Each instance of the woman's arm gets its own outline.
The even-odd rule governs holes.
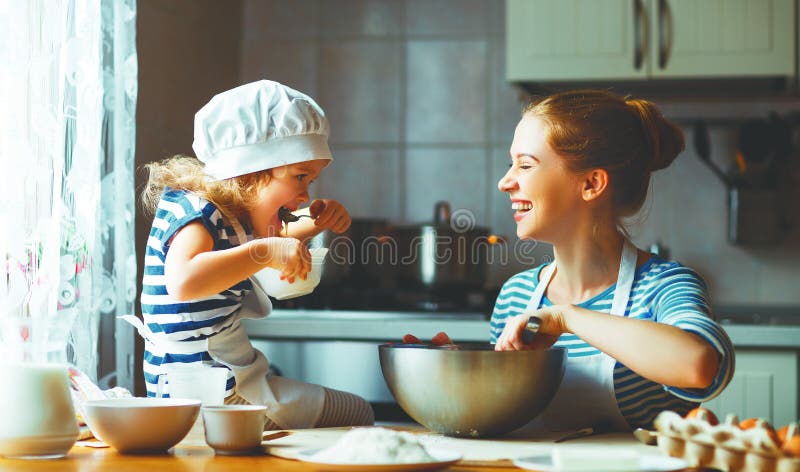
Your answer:
[[[589,344],[609,355],[639,374],[657,383],[682,388],[705,388],[711,385],[719,369],[720,355],[709,343],[697,335],[666,324],[606,314],[571,305],[561,307],[566,331],[574,334]]]
[[[540,348],[550,345],[563,333],[572,333],[599,350],[609,355],[640,375],[657,383],[682,388],[705,388],[711,385],[719,369],[720,355],[710,344],[699,336],[676,327],[660,323],[606,314],[571,305],[548,306],[535,312],[522,314],[509,319],[496,345],[497,350],[515,350]],[[522,341],[522,333],[530,315],[536,315],[542,320],[537,341],[544,343],[525,345]]]
[[[211,296],[230,288],[265,267],[272,267],[280,270],[291,281],[296,277],[305,277],[310,270],[310,255],[305,245],[297,239],[276,237],[258,239],[229,249],[214,251],[212,237],[201,222],[196,221],[188,224],[176,233],[172,240],[167,253],[164,270],[167,290],[170,296],[178,300],[189,300]]]

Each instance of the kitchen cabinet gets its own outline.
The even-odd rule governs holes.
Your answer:
[[[507,79],[511,81],[638,80],[665,78],[686,78],[792,76],[795,72],[795,0],[558,0],[507,0]]]
[[[252,343],[254,347],[264,353],[273,368],[277,368],[282,375],[307,382],[323,385],[334,389],[357,393],[368,401],[375,403],[393,403],[394,399],[383,378],[378,356],[378,342],[315,340],[266,340],[252,339]]]
[[[736,350],[736,369],[734,377],[724,392],[718,397],[704,404],[718,415],[722,421],[727,413],[734,413],[741,419],[753,417],[764,418],[776,427],[798,420],[798,352],[793,350]]]

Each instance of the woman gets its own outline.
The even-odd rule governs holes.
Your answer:
[[[511,198],[519,238],[545,241],[553,245],[554,261],[513,276],[505,283],[497,299],[491,322],[491,336],[497,350],[537,349],[554,344],[569,349],[565,375],[552,402],[534,423],[547,430],[568,430],[590,426],[618,430],[650,426],[657,413],[667,408],[682,413],[719,394],[733,376],[734,356],[730,340],[718,324],[713,321],[705,284],[698,274],[676,262],[670,262],[636,248],[629,240],[621,222],[638,212],[646,198],[651,172],[667,167],[684,148],[682,132],[647,101],[621,97],[605,91],[569,91],[529,104],[516,128],[511,151],[511,167],[497,186]],[[522,337],[527,323],[533,314],[542,320],[537,336],[527,345]]]

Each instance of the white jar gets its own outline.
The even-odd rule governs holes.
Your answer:
[[[78,438],[79,429],[70,393],[67,364],[21,363],[1,363],[0,368],[0,455],[11,458],[57,458],[65,456]]]

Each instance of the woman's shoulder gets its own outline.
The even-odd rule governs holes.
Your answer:
[[[705,282],[700,274],[692,268],[676,260],[668,260],[656,255],[652,255],[644,264],[637,269],[637,282],[641,284],[657,286],[670,285],[677,283],[688,283],[699,284],[705,287]]]

